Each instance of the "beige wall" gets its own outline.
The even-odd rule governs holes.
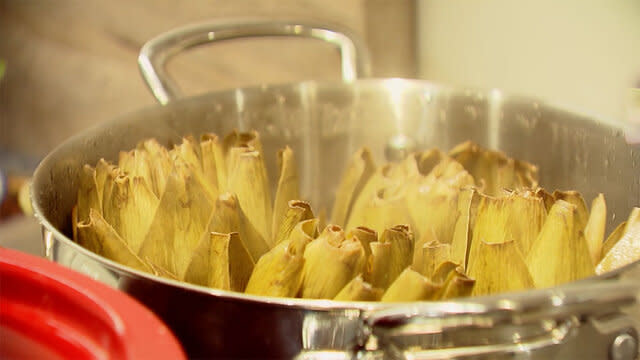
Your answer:
[[[629,87],[640,87],[640,0],[549,0],[527,1],[495,0],[476,1],[456,0],[418,0],[419,73],[421,77],[442,82],[481,87],[497,87],[520,93],[534,95],[620,121],[626,119],[629,103]]]
[[[166,0],[0,0],[0,57],[8,61],[7,76],[0,84],[0,148],[41,156],[65,139],[87,127],[141,107],[154,104],[154,100],[141,80],[136,61],[138,51],[145,41],[160,33],[182,25],[216,19],[224,21],[241,18],[298,19],[334,24],[349,28],[367,41],[373,55],[374,76],[415,76],[415,67],[413,15],[414,0],[190,0],[186,1]],[[330,46],[313,40],[283,39],[244,40],[197,49],[177,58],[169,64],[169,68],[187,94],[265,83],[281,83],[311,79],[336,80],[340,79],[338,53]]]
[[[350,28],[364,37],[363,0],[251,1],[191,0],[187,1],[135,0],[88,1],[84,0],[38,1],[0,0],[0,56],[8,62],[7,76],[0,85],[0,146],[37,155],[44,154],[65,138],[91,125],[154,102],[139,75],[136,62],[137,52],[144,42],[155,35],[184,24],[214,19],[227,19],[239,17],[296,18],[336,23]],[[170,67],[188,94],[238,86],[312,79],[339,79],[337,52],[327,45],[301,40],[249,40],[195,51],[176,60]]]

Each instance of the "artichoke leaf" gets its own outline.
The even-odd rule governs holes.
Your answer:
[[[238,233],[234,232],[226,234],[211,232],[209,236],[199,243],[192,255],[184,275],[184,280],[191,283],[218,289],[236,291],[240,292],[244,291],[254,266],[253,261],[241,240]]]
[[[215,202],[213,211],[207,227],[207,232],[229,233],[234,232],[238,232],[241,240],[249,252],[254,263],[265,253],[270,249],[270,247],[247,218],[240,207],[237,196],[228,192],[219,195]]]
[[[77,195],[76,214],[77,220],[81,221],[88,220],[89,218],[90,209],[93,209],[102,215],[102,197],[99,192],[96,180],[96,170],[89,165],[84,165],[80,171],[79,178],[79,182]]]
[[[298,223],[302,221],[314,218],[314,215],[310,205],[306,202],[298,200],[292,200],[287,203],[287,207],[286,211],[281,219],[281,223],[274,227],[274,244],[277,244],[285,240],[289,237],[289,234]]]
[[[366,148],[361,148],[350,159],[336,191],[335,201],[331,213],[331,222],[340,226],[345,226],[351,214],[354,203],[365,186],[375,172],[375,164],[370,150]]]
[[[404,302],[428,300],[434,300],[442,286],[431,281],[418,272],[408,267],[395,279],[395,280],[384,293],[381,299],[381,302]]]
[[[347,283],[364,270],[365,266],[365,252],[359,240],[353,237],[346,238],[343,230],[338,225],[328,225],[314,241],[307,245],[304,254],[305,263],[303,269],[303,281],[301,294],[303,298],[318,298],[333,299]]]
[[[126,175],[121,175],[112,180],[111,192],[109,197],[104,199],[103,210],[104,218],[128,244],[135,253],[138,253],[152,222],[159,203],[158,199],[146,182],[144,178],[140,177],[131,178]]]
[[[534,282],[528,268],[516,242],[512,240],[507,242],[494,243],[480,242],[476,256],[469,259],[469,269],[467,273],[469,277],[475,279],[475,284],[472,291],[472,296],[490,294],[529,289],[534,287]]]
[[[597,266],[596,273],[601,274],[624,266],[640,259],[640,208],[635,207],[632,211],[629,216],[624,227],[624,230],[620,237],[605,255]]]
[[[139,251],[140,256],[148,259],[156,265],[165,269],[174,274],[179,278],[183,278],[193,252],[200,242],[212,215],[214,199],[203,184],[203,180],[196,171],[191,171],[189,166],[183,162],[177,161],[174,170],[167,180],[165,190],[161,198],[148,232]]]
[[[602,250],[604,239],[606,224],[606,220],[607,212],[605,200],[603,194],[599,194],[592,202],[591,209],[587,223],[584,229],[584,235],[587,242],[593,263],[596,264],[602,259]]]
[[[586,204],[585,200],[579,192],[574,190],[562,191],[557,190],[553,192],[553,196],[556,201],[563,200],[572,204],[576,206],[577,216],[577,225],[579,229],[584,230],[587,224],[589,216],[589,211]]]
[[[347,284],[336,296],[333,300],[340,301],[378,301],[382,296],[383,290],[372,286],[372,285],[364,281],[362,275],[358,275]]]
[[[201,136],[199,148],[200,146],[203,174],[205,179],[216,193],[221,193],[226,191],[226,183],[227,179],[226,166],[223,150],[218,138],[214,133],[206,133]]]
[[[239,151],[231,164],[233,168],[229,173],[229,181],[228,185],[229,191],[237,195],[239,205],[248,220],[270,247],[274,245],[271,235],[271,229],[273,214],[270,189],[265,164],[261,153],[257,151],[246,148],[235,148]]]
[[[480,198],[476,189],[472,187],[466,187],[460,190],[458,197],[458,204],[457,206],[458,212],[451,244],[451,260],[466,268],[468,254],[472,238],[472,234]]]
[[[123,265],[131,267],[138,270],[153,273],[151,267],[135,254],[131,248],[126,243],[95,209],[90,209],[89,215],[88,219],[77,224],[78,240],[80,245],[93,252]]]
[[[376,194],[376,196],[370,199],[369,203],[357,212],[352,213],[346,228],[351,229],[361,226],[365,226],[375,231],[379,234],[383,233],[385,229],[392,227],[398,224],[407,224],[411,229],[415,228],[411,222],[407,223],[410,219],[406,199],[406,191],[405,187],[393,185],[388,187],[380,189]]]
[[[295,157],[292,149],[288,146],[278,152],[277,156],[279,172],[278,180],[273,208],[273,212],[272,231],[275,238],[274,243],[276,244],[287,236],[283,234],[281,238],[278,238],[279,234],[280,226],[284,224],[284,219],[288,214],[290,207],[290,201],[300,199],[299,181],[298,172]],[[313,217],[312,213],[309,218]]]
[[[595,271],[595,267],[591,257],[581,224],[581,214],[576,206],[564,200],[558,200],[552,207],[540,232],[526,257],[526,263],[535,285],[537,288],[549,287],[573,281],[593,275]]]
[[[451,244],[440,244],[437,240],[433,240],[423,245],[422,249],[419,250],[423,251],[422,262],[418,264],[414,263],[412,267],[423,275],[431,279],[439,265],[446,261],[452,261],[451,252]]]
[[[470,296],[473,290],[475,284],[475,280],[470,278],[460,271],[456,270],[449,273],[436,297],[435,295],[436,300],[446,300]]]
[[[303,274],[303,267],[305,263],[304,255],[307,245],[312,242],[317,231],[318,219],[308,219],[298,223],[290,233],[287,239],[281,242],[262,256],[257,262],[251,275],[245,292],[251,294],[281,297],[294,297],[299,294],[302,286]]]

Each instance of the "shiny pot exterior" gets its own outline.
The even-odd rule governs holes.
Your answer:
[[[463,141],[470,140],[540,166],[541,185],[548,189],[578,189],[588,200],[603,191],[612,217],[608,220],[608,231],[640,203],[640,147],[625,140],[634,137],[612,123],[529,98],[508,95],[498,90],[481,91],[452,88],[418,80],[373,79],[357,80],[350,84],[311,82],[230,90],[173,101],[167,105],[147,108],[96,127],[70,139],[44,159],[34,175],[32,190],[34,209],[43,225],[47,257],[131,294],[163,318],[181,340],[190,357],[312,357],[329,354],[336,357],[477,358],[601,358],[606,358],[613,351],[637,354],[637,316],[630,316],[640,287],[635,264],[607,276],[597,277],[558,288],[445,302],[391,305],[258,297],[204,288],[164,279],[124,267],[83,249],[71,240],[71,210],[76,201],[78,175],[83,163],[95,164],[100,158],[115,161],[120,150],[133,148],[142,139],[154,137],[166,145],[179,141],[183,135],[211,132],[223,134],[233,129],[260,131],[270,176],[276,174],[276,151],[288,144],[296,152],[301,178],[302,195],[318,209],[331,207],[335,189],[349,156],[360,146],[369,146],[378,162],[396,159],[408,151],[436,147],[446,150]]]

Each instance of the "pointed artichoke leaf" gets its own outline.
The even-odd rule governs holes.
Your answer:
[[[232,233],[224,234],[212,232],[209,237],[204,239],[196,248],[193,253],[184,275],[184,280],[191,283],[218,289],[235,291],[240,292],[244,291],[254,266],[254,264],[248,252],[239,237],[238,233]]]
[[[543,198],[535,196],[535,192],[528,190],[514,192],[504,198],[508,214],[508,231],[507,235],[516,241],[523,255],[527,254],[533,243],[541,230],[546,218],[547,213]]]
[[[618,225],[609,235],[605,241],[602,247],[601,254],[601,258],[603,258],[620,239],[621,239],[625,232],[627,221],[625,220]]]
[[[404,302],[430,300],[434,299],[441,287],[441,285],[434,283],[416,271],[408,267],[395,279],[395,280],[384,293],[381,299],[381,302]]]
[[[475,279],[475,283],[471,295],[476,296],[529,289],[534,287],[534,282],[518,246],[512,239],[511,241],[495,243],[480,242],[477,253],[476,258],[470,258],[469,269],[467,273],[469,277]]]
[[[173,163],[169,154],[169,151],[154,139],[149,139],[140,143],[137,148],[148,155],[144,158],[148,163],[150,171],[151,181],[148,183],[151,187],[155,195],[160,198],[164,192],[166,185],[167,179],[173,168]]]
[[[119,168],[115,166],[109,166],[103,169],[106,173],[104,176],[103,195],[101,203],[102,203],[101,215],[104,217],[107,222],[111,223],[112,219],[109,214],[115,214],[119,209],[108,209],[118,203],[118,198],[122,196],[119,185],[122,184],[127,175]]]
[[[592,202],[591,209],[587,223],[584,229],[584,235],[587,242],[592,259],[594,264],[596,264],[602,259],[602,250],[604,239],[606,224],[607,211],[604,196],[603,194],[599,194]]]
[[[247,131],[238,131],[236,128],[225,136],[222,141],[222,145],[223,151],[228,163],[230,150],[237,147],[247,147],[251,149],[260,153],[263,153],[263,148],[259,133],[255,130]]]
[[[466,170],[471,174],[476,181],[485,183],[484,192],[492,196],[497,196],[505,188],[509,189],[536,188],[538,184],[538,168],[532,164],[522,161],[517,161],[507,156],[503,152],[484,149],[477,145],[471,142],[466,142],[458,145],[449,152],[450,156],[463,165]]]
[[[389,269],[391,266],[391,257],[392,247],[391,243],[375,242],[369,243],[371,250],[371,256],[367,265],[369,267],[368,272],[368,281],[376,288],[386,289],[393,281]]]
[[[392,227],[398,224],[408,224],[412,230],[415,226],[410,222],[409,211],[407,207],[406,196],[406,189],[402,186],[392,186],[394,185],[379,190],[366,206],[357,213],[353,213],[349,220],[346,229],[352,229],[359,226],[365,226],[370,228],[379,234],[383,233],[385,229]]]
[[[222,147],[217,136],[212,133],[206,133],[201,136],[199,145],[201,153],[201,158],[204,178],[211,187],[217,194],[226,191],[226,182],[227,178],[226,169],[226,165],[224,161],[224,156]]]
[[[413,234],[407,225],[398,225],[384,230],[380,238],[379,242],[373,242],[369,244],[371,248],[371,272],[370,281],[372,285],[377,288],[386,289],[397,277],[403,270],[411,264],[413,256],[414,242]]]
[[[364,281],[362,275],[358,275],[347,284],[336,296],[333,300],[340,301],[378,301],[382,296],[383,290],[372,286],[372,285]]]
[[[371,244],[378,241],[378,235],[376,231],[367,227],[363,226],[359,226],[348,231],[346,235],[347,238],[353,237],[357,239],[361,243],[365,253],[365,265],[362,276],[364,281],[368,283],[372,280],[371,279],[373,268],[373,258],[372,253]]]
[[[126,266],[153,274],[153,270],[141,258],[137,256],[121,237],[117,233],[103,218],[97,210],[91,209],[90,210],[88,219],[77,224],[77,228],[79,244],[89,250],[95,253]]]
[[[422,255],[423,262],[421,263],[422,267],[418,268],[416,263],[412,267],[428,278],[433,279],[433,276],[438,266],[446,261],[452,261],[451,254],[451,244],[441,244],[436,239],[425,244],[422,248],[423,256]]]
[[[369,283],[371,281],[371,277],[373,269],[373,259],[371,247],[371,244],[378,241],[378,234],[376,231],[365,226],[359,226],[352,229],[346,234],[347,238],[352,237],[356,238],[361,243],[364,250],[364,254],[365,264],[362,276],[365,282]]]
[[[182,141],[180,144],[176,144],[169,152],[170,158],[174,160],[179,159],[189,165],[193,170],[202,172],[203,168],[201,157],[199,144],[194,138],[190,136],[182,137]]]
[[[361,243],[354,237],[346,238],[343,230],[338,225],[330,225],[313,241],[307,245],[304,255],[305,263],[303,269],[303,280],[301,293],[303,298],[316,298],[333,299],[344,286],[356,276],[364,271],[365,263],[365,254]]]
[[[252,273],[245,291],[246,293],[250,294],[281,297],[296,297],[300,293],[303,277],[304,255],[307,245],[312,242],[317,231],[317,219],[309,219],[298,223],[294,229],[289,233],[289,238],[281,242],[262,256],[256,264]]]
[[[183,137],[181,144],[175,145],[173,149],[169,151],[170,156],[174,161],[180,161],[187,165],[191,172],[195,173],[197,177],[201,179],[201,183],[210,194],[211,197],[215,198],[219,193],[219,189],[215,183],[211,182],[205,173],[202,158],[202,152],[200,147],[200,143],[191,136]]]
[[[128,244],[136,254],[142,245],[153,219],[159,203],[158,199],[147,184],[144,178],[140,177],[131,178],[125,175],[121,175],[114,179],[111,194],[108,198],[103,206],[104,210],[104,218]]]
[[[188,165],[180,161],[176,161],[174,170],[167,180],[166,186],[148,232],[139,251],[140,256],[147,258],[155,264],[168,270],[179,278],[183,278],[193,252],[200,242],[212,215],[214,200],[203,184],[203,180],[196,171],[192,171]]]
[[[595,273],[595,269],[584,234],[579,211],[575,205],[563,200],[558,200],[553,206],[547,217],[542,229],[526,257],[526,263],[536,287],[541,288],[554,286],[590,276]]]
[[[84,165],[81,170],[79,176],[79,183],[77,197],[76,216],[79,221],[84,221],[89,219],[89,215],[90,209],[95,209],[98,213],[102,214],[102,198],[99,193],[98,186],[96,182],[96,170],[89,165]]]
[[[279,172],[278,180],[273,208],[273,213],[272,230],[275,237],[278,237],[279,228],[288,213],[290,201],[300,199],[299,178],[295,156],[292,149],[288,146],[278,152],[277,156]],[[277,244],[280,239],[276,238],[274,242]]]
[[[635,207],[632,211],[627,220],[621,237],[604,256],[596,268],[596,274],[602,274],[631,263],[640,259],[640,208]]]
[[[411,196],[407,196],[407,202],[412,221],[417,227],[416,233],[419,237],[415,244],[414,263],[419,264],[424,262],[422,258],[423,254],[422,248],[429,241],[435,240],[445,244],[452,244],[458,212],[458,198],[459,190],[438,181],[431,184],[431,186],[422,188],[415,192],[411,192]]]
[[[108,176],[114,171],[115,166],[112,164],[101,158],[96,165],[95,170],[95,180],[98,196],[101,206],[103,201],[104,197],[105,184]],[[102,210],[100,208],[100,213]]]
[[[457,271],[462,272],[461,268],[458,264],[448,260],[445,260],[435,267],[432,276],[428,277],[434,282],[440,284],[444,283],[451,273]]]
[[[380,190],[381,189],[392,186],[393,184],[392,174],[395,170],[393,169],[398,165],[390,163],[388,163],[377,169],[371,176],[353,202],[353,206],[351,208],[348,219],[346,219],[345,223],[354,223],[351,218],[355,216],[361,216],[356,214],[361,214],[364,212],[365,208],[369,206],[373,198],[375,198]]]
[[[458,212],[451,244],[451,260],[466,268],[467,257],[472,238],[472,231],[475,224],[475,218],[480,198],[475,188],[471,187],[465,187],[460,192],[458,196],[458,201],[457,208]]]
[[[443,284],[442,287],[436,296],[436,300],[446,300],[470,296],[473,290],[475,284],[475,280],[468,277],[462,272],[456,270],[450,272]]]
[[[285,240],[289,237],[289,234],[298,223],[302,221],[314,218],[314,214],[308,202],[297,200],[292,200],[287,203],[286,211],[281,219],[281,223],[276,225],[274,228],[274,244],[277,244]]]
[[[534,192],[536,197],[538,197],[542,199],[545,205],[545,209],[546,209],[548,214],[555,201],[555,199],[553,195],[548,192],[543,188],[539,187],[540,188],[536,188]]]
[[[368,181],[375,172],[376,167],[370,150],[366,148],[361,148],[350,159],[338,185],[334,202],[331,214],[332,223],[344,226],[349,218],[355,201],[365,186]]]
[[[529,250],[541,231],[546,217],[546,211],[543,199],[537,197],[532,191],[519,191],[500,197],[484,197],[479,204],[469,257],[473,258],[476,254],[478,244],[482,241],[496,243],[515,240],[522,254],[528,254]]]
[[[572,204],[576,206],[577,216],[577,225],[582,231],[586,227],[589,216],[589,211],[585,201],[581,194],[577,191],[571,190],[565,191],[561,191],[557,190],[553,192],[553,196],[556,201],[563,200]]]
[[[249,252],[255,264],[261,256],[268,251],[270,247],[250,222],[242,211],[239,204],[237,196],[228,192],[219,195],[215,202],[211,217],[207,226],[207,232],[216,232],[223,233],[238,232],[241,240]]]
[[[391,243],[391,253],[390,266],[388,270],[392,282],[407,266],[411,265],[413,259],[414,245],[415,241],[413,233],[408,225],[403,224],[399,224],[384,230],[380,238],[380,242],[385,243]]]
[[[401,161],[397,163],[393,163],[389,170],[387,174],[389,179],[392,183],[399,183],[406,182],[421,176],[422,175],[420,171],[418,162],[421,154],[417,152],[410,154]]]
[[[434,166],[424,179],[425,181],[429,182],[438,181],[448,185],[449,186],[458,189],[463,187],[475,185],[475,181],[471,174],[458,162],[454,159],[448,156],[444,155],[441,159],[439,163]]]
[[[449,157],[443,155],[441,161],[433,167],[426,177],[418,177],[416,182],[409,182],[407,186],[409,187],[407,203],[412,221],[416,226],[415,232],[417,241],[414,254],[416,262],[421,262],[421,250],[425,243],[424,239],[428,239],[432,235],[422,236],[422,234],[432,231],[439,242],[449,244],[453,242],[457,220],[460,215],[458,208],[459,197],[463,188],[474,185],[474,180],[461,165]]]
[[[418,169],[420,174],[425,175],[425,176],[431,173],[437,165],[442,163],[448,156],[440,150],[436,148],[433,148],[417,153],[415,157]]]
[[[274,245],[271,233],[271,228],[273,215],[272,213],[271,192],[268,180],[265,164],[261,153],[257,151],[244,148],[235,157],[234,162],[230,164],[233,168],[229,173],[229,191],[236,194],[240,207],[248,220],[270,247]]]
[[[152,181],[152,170],[148,153],[142,149],[137,148],[126,152],[122,151],[119,154],[118,166],[122,172],[131,178],[140,177],[144,179],[150,185]]]

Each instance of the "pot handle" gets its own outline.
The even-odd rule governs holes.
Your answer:
[[[372,312],[364,317],[367,331],[377,339],[378,347],[396,358],[431,360],[444,359],[516,358],[513,354],[527,354],[526,359],[565,358],[581,358],[598,355],[614,352],[626,355],[615,359],[634,360],[638,353],[638,336],[639,326],[637,314],[631,313],[637,306],[640,282],[623,278],[580,282],[560,288],[538,290],[531,292],[474,299],[468,302],[423,303],[389,308]],[[478,344],[438,347],[438,342],[451,337],[478,338]],[[496,333],[513,334],[513,338],[499,343],[488,341]],[[525,337],[527,326],[541,326],[542,331],[537,330]]]
[[[165,70],[165,64],[168,59],[184,50],[197,46],[217,41],[251,37],[284,36],[298,36],[318,39],[335,45],[340,50],[342,78],[345,82],[350,82],[360,77],[365,77],[369,75],[369,62],[368,53],[362,41],[354,34],[346,30],[316,24],[300,22],[286,22],[264,21],[257,20],[238,23],[230,23],[212,22],[187,26],[175,29],[162,34],[145,43],[141,49],[138,59],[139,68],[146,83],[157,100],[164,105],[180,96],[180,91]]]

